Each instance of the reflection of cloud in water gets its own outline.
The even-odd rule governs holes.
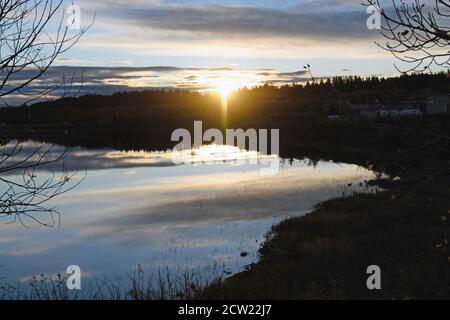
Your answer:
[[[205,149],[189,154],[183,165],[169,166],[170,154],[162,152],[121,152],[109,150],[86,150],[75,148],[65,162],[66,169],[75,168],[88,168],[88,176],[76,189],[51,201],[62,213],[61,228],[50,229],[37,227],[25,231],[20,225],[0,225],[0,259],[6,267],[6,274],[21,277],[39,272],[54,273],[70,264],[78,264],[85,270],[93,270],[103,273],[128,271],[135,263],[146,263],[156,268],[186,265],[190,267],[207,266],[218,261],[228,270],[241,270],[244,264],[254,262],[257,249],[271,225],[288,216],[301,215],[309,211],[316,203],[356,191],[366,191],[359,183],[373,178],[373,173],[357,166],[319,162],[316,167],[310,166],[307,161],[294,161],[292,166],[287,163],[282,164],[280,172],[273,176],[262,176],[260,163],[244,162],[237,166],[230,159],[242,158],[253,159],[259,155],[248,153],[239,153],[230,157],[236,150],[227,153],[211,149],[213,155],[205,166]],[[63,151],[62,147],[56,147],[51,151],[55,155]],[[240,257],[242,250],[252,254],[245,258]],[[33,148],[33,144],[28,144],[25,148]]]
[[[248,162],[257,163],[259,159],[265,159],[269,156],[264,156],[252,151],[243,151],[236,147],[228,146],[215,146],[217,145],[206,146],[196,149],[173,152],[169,150],[165,151],[155,151],[151,152],[143,151],[120,151],[109,149],[94,149],[90,150],[79,147],[70,148],[66,148],[59,146],[54,146],[50,144],[28,141],[19,143],[20,148],[20,152],[5,163],[6,166],[10,162],[24,161],[29,163],[37,159],[28,157],[40,147],[46,154],[45,160],[59,159],[65,152],[69,153],[64,158],[64,169],[68,171],[112,169],[143,167],[168,167],[183,164],[204,164],[227,163],[237,165],[244,164]],[[56,162],[39,167],[38,170],[59,171],[63,168],[61,162]],[[17,142],[12,140],[4,149],[6,153],[11,152]]]
[[[220,175],[211,175],[170,178],[171,183],[145,186],[139,186],[131,189],[123,188],[102,190],[101,196],[98,192],[94,196],[107,197],[112,196],[131,200],[133,205],[124,210],[120,209],[115,211],[96,215],[96,221],[90,223],[84,230],[91,234],[108,236],[121,234],[128,238],[134,236],[140,240],[159,234],[162,229],[169,233],[173,230],[191,225],[203,225],[247,221],[291,215],[302,214],[310,210],[313,205],[330,198],[340,196],[344,191],[348,193],[365,190],[357,184],[370,178],[373,174],[354,166],[337,167],[332,166],[316,169],[310,167],[286,169],[274,177],[266,178],[260,175],[258,171]],[[357,183],[350,187],[346,186],[350,182]],[[93,195],[84,194],[88,197]]]
[[[20,151],[15,156],[10,158],[4,165],[15,162],[22,161],[29,163],[36,161],[36,157],[28,158],[32,154],[40,147],[41,154],[45,152],[45,159],[47,161],[59,158],[66,153],[64,157],[64,169],[68,171],[87,170],[94,170],[120,168],[129,168],[147,166],[161,167],[174,165],[167,153],[163,152],[125,152],[115,151],[111,149],[98,149],[88,150],[80,147],[68,148],[44,143],[40,143],[28,141],[19,143]],[[44,166],[39,167],[38,170],[55,171],[59,171],[63,169],[62,160],[54,163],[50,163]],[[4,147],[4,152],[9,153],[14,149],[16,142],[14,141]]]
[[[54,242],[50,242],[39,244],[31,244],[27,243],[27,246],[23,247],[14,248],[12,249],[0,250],[0,254],[6,254],[12,256],[22,256],[37,255],[41,255],[53,250],[62,248],[70,245],[76,242],[75,241],[65,240]]]

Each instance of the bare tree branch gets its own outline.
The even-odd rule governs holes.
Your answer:
[[[85,26],[74,32],[69,31],[74,22],[65,16],[64,0],[0,0],[0,104],[9,105],[7,98],[13,95],[32,96],[26,103],[48,95],[53,91],[66,85],[64,78],[59,82],[49,86],[36,92],[26,92],[25,89],[42,77],[59,56],[63,54],[73,47],[89,28],[92,24]],[[62,12],[62,17],[58,18],[58,12]]]
[[[58,88],[64,95],[73,89],[74,76],[67,78],[63,75],[61,81],[48,85],[44,85],[39,89],[28,90],[31,84],[39,82],[41,77],[46,73],[59,56],[63,54],[73,47],[94,22],[87,26],[82,26],[75,32],[70,31],[75,22],[75,10],[72,21],[65,16],[64,0],[0,0],[0,107],[4,105],[9,106],[9,98],[16,96],[24,97],[28,103],[47,96]],[[8,144],[0,144],[0,218],[9,217],[11,224],[17,220],[26,227],[26,219],[48,226],[56,226],[59,222],[59,212],[53,208],[48,208],[44,205],[56,196],[66,193],[78,185],[82,180],[73,180],[78,177],[76,173],[68,173],[64,168],[64,159],[67,155],[67,151],[63,151],[56,157],[52,155],[53,146],[44,145],[37,145],[31,150],[24,150],[22,143],[17,142],[12,146]],[[55,163],[61,164],[62,169],[58,175],[54,173],[38,175],[38,171],[42,173],[41,169]],[[50,218],[49,222],[45,222],[39,217],[43,213],[48,214]],[[69,3],[74,8],[73,3]]]
[[[427,1],[419,0],[391,0],[391,6],[384,8],[382,7],[379,0],[367,0],[366,5],[376,6],[383,19],[382,31],[381,33],[387,41],[383,44],[376,43],[382,48],[390,52],[395,58],[409,66],[404,69],[396,65],[397,70],[402,73],[415,72],[422,72],[428,70],[431,66],[446,67],[450,67],[450,0],[431,0]]]
[[[10,144],[6,144],[0,147],[0,218],[10,218],[9,223],[19,222],[26,227],[25,218],[43,225],[51,227],[59,225],[59,212],[54,208],[46,208],[45,203],[58,196],[66,193],[78,186],[84,179],[87,174],[81,175],[76,172],[69,173],[64,167],[64,160],[69,153],[69,150],[53,153],[55,146],[53,145],[35,143],[34,147],[29,147],[25,150],[22,143],[17,142]],[[57,165],[57,173],[50,169],[50,165]],[[46,222],[39,216],[44,213],[47,217]]]

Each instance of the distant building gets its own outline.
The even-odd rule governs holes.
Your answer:
[[[435,114],[450,113],[450,94],[446,95],[441,95],[431,96],[428,98],[427,105],[427,114]]]

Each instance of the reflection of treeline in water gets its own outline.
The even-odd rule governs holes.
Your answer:
[[[181,127],[191,127],[194,120],[203,120],[205,127],[221,127],[221,99],[216,95],[189,91],[173,90],[151,90],[136,92],[120,92],[108,96],[96,95],[89,95],[78,97],[66,97],[53,101],[12,108],[0,109],[0,120],[3,128],[28,129],[46,131],[64,128],[78,131],[95,129],[120,130],[133,130],[137,128],[171,130]],[[333,113],[344,104],[355,104],[379,102],[390,105],[403,103],[407,101],[425,101],[428,96],[435,94],[450,93],[450,80],[445,73],[403,76],[392,78],[337,77],[309,83],[278,87],[268,85],[256,88],[240,90],[229,97],[228,108],[228,127],[280,127],[290,118],[303,116],[307,119],[316,116]]]

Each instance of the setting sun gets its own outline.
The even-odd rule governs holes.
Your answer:
[[[240,79],[236,77],[219,77],[212,79],[211,84],[214,90],[220,95],[221,99],[221,103],[222,123],[223,128],[227,128],[228,116],[228,99],[230,94],[238,89],[244,85],[240,84]]]
[[[229,95],[234,91],[240,88],[239,87],[238,79],[232,78],[217,78],[212,81],[215,88],[222,98],[228,98]]]

